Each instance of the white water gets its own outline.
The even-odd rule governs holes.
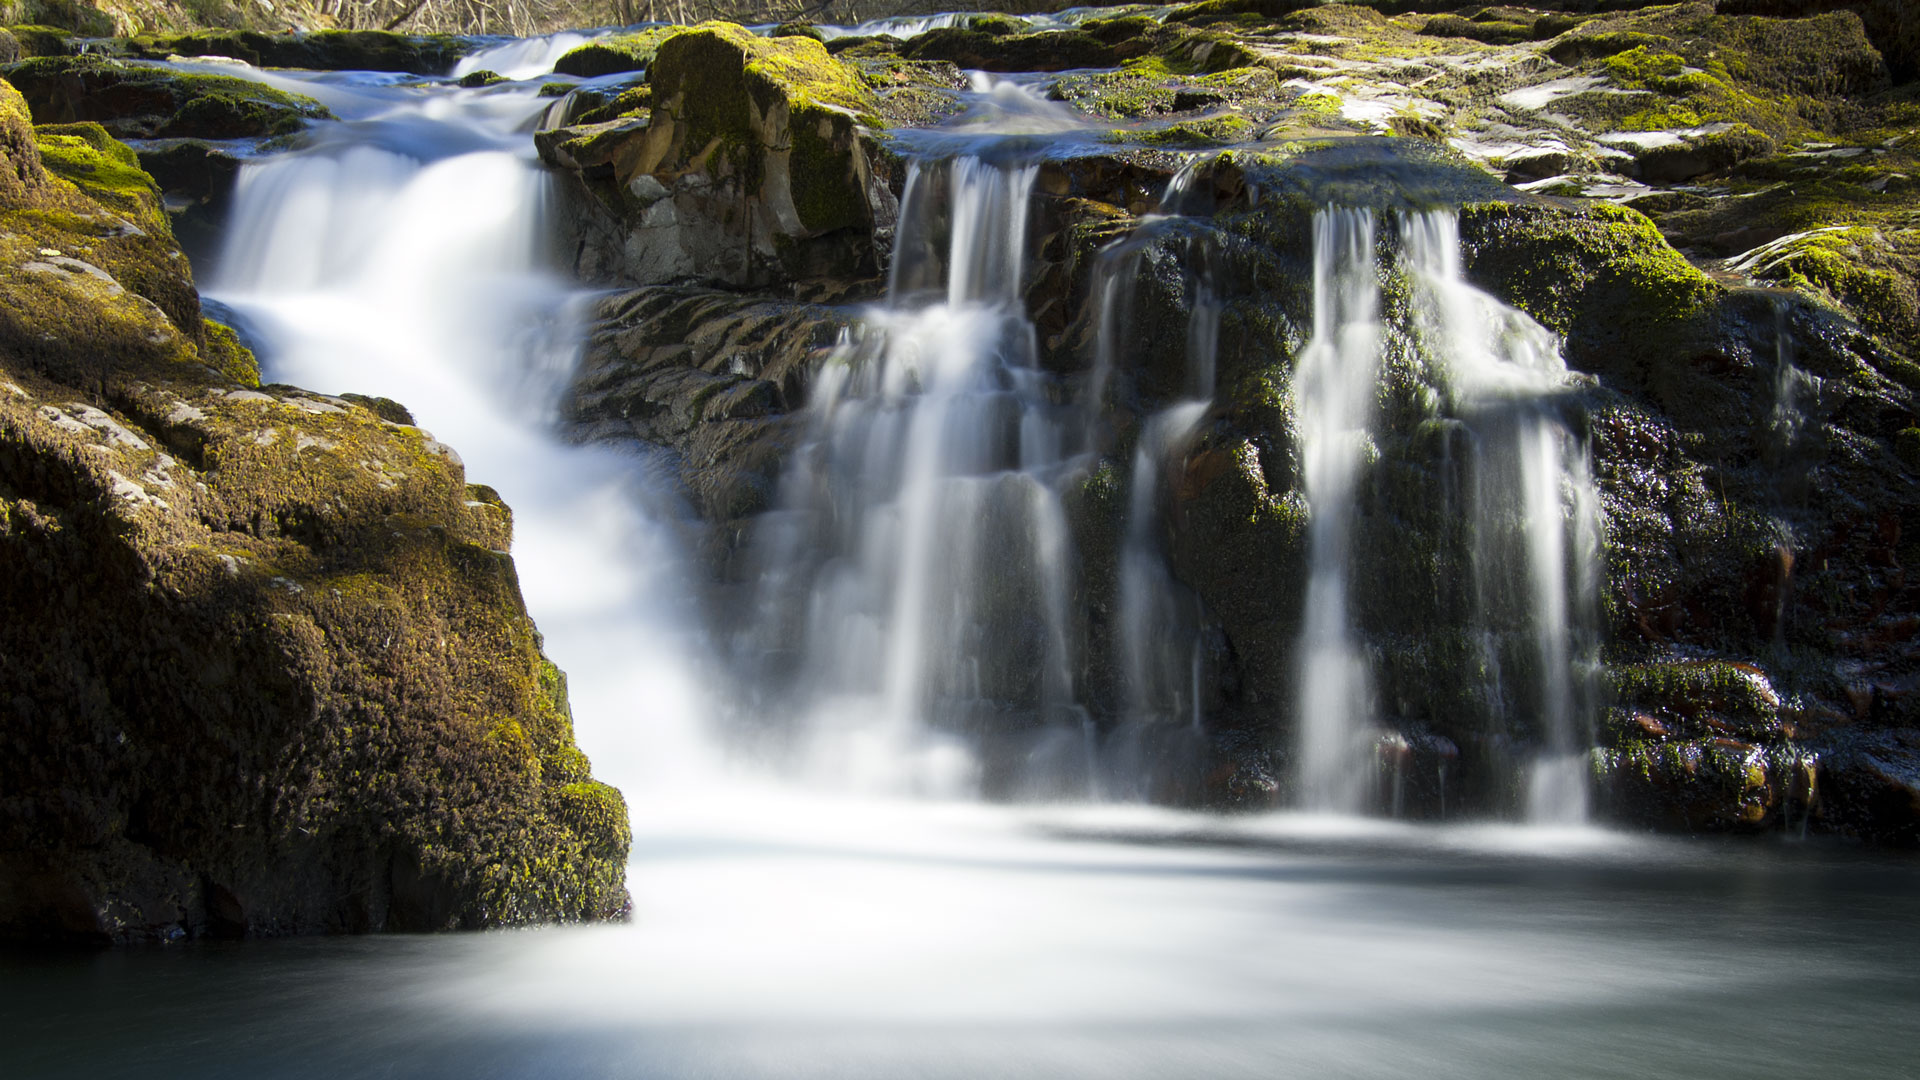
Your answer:
[[[1027,213],[1037,165],[996,166],[965,157],[910,170],[904,201],[894,304],[868,312],[864,338],[843,348],[822,371],[808,405],[810,434],[784,485],[785,520],[772,542],[777,551],[760,633],[764,648],[783,648],[798,625],[804,645],[802,700],[812,743],[806,755],[814,776],[859,788],[955,795],[974,791],[980,778],[969,737],[1008,712],[1049,723],[1074,700],[1068,661],[1066,524],[1056,486],[1076,439],[1072,415],[1052,403],[1021,298],[1027,254]],[[951,221],[943,242],[922,233],[942,206]],[[903,283],[932,283],[945,275],[934,300]],[[808,560],[813,570],[795,575],[780,559]],[[914,265],[923,252],[934,265]]]
[[[1309,513],[1309,579],[1300,646],[1300,683],[1297,702],[1299,752],[1296,773],[1301,806],[1318,811],[1353,813],[1363,809],[1371,720],[1369,675],[1361,647],[1355,639],[1349,611],[1349,568],[1356,479],[1373,450],[1367,431],[1373,413],[1382,340],[1379,321],[1380,289],[1374,257],[1375,229],[1371,212],[1356,210],[1324,210],[1314,217],[1314,333],[1298,361],[1293,389]]]
[[[556,62],[569,51],[603,35],[603,32],[567,32],[514,40],[464,56],[456,65],[451,74],[454,79],[479,71],[492,71],[511,80],[535,79],[551,73]]]
[[[1415,322],[1424,346],[1436,360],[1469,432],[1474,478],[1474,568],[1483,617],[1497,595],[1524,595],[1525,623],[1533,638],[1535,676],[1520,698],[1539,719],[1541,749],[1527,765],[1526,818],[1540,823],[1576,823],[1586,819],[1588,754],[1592,733],[1590,684],[1597,666],[1597,616],[1599,560],[1598,498],[1590,473],[1588,449],[1553,406],[1552,399],[1570,386],[1555,336],[1527,316],[1466,283],[1462,274],[1457,220],[1451,213],[1431,212],[1401,219],[1402,243],[1415,280]],[[1493,687],[1496,698],[1509,688]]]
[[[1146,417],[1134,444],[1126,529],[1119,557],[1119,648],[1127,694],[1125,721],[1135,724],[1186,723],[1196,734],[1204,731],[1206,667],[1202,656],[1201,627],[1202,613],[1198,599],[1176,581],[1162,542],[1164,493],[1184,463],[1189,442],[1211,407],[1216,370],[1221,306],[1207,278],[1204,247],[1186,245],[1190,299],[1182,398]],[[1116,242],[1116,250],[1103,253],[1096,292],[1110,308],[1099,312],[1096,352],[1101,371],[1109,370],[1122,350],[1118,339],[1139,327],[1120,301],[1132,289],[1116,286],[1111,277],[1137,275],[1140,261],[1127,252],[1162,222],[1150,217],[1134,235]],[[1195,157],[1172,176],[1159,202],[1163,209],[1177,205],[1193,174]]]
[[[204,286],[210,298],[231,308],[261,341],[265,378],[323,391],[389,396],[407,406],[420,424],[464,455],[469,481],[494,486],[515,511],[515,555],[523,594],[553,660],[568,673],[579,741],[596,758],[596,774],[630,792],[665,793],[702,774],[703,753],[694,722],[707,708],[699,689],[701,648],[672,617],[685,579],[673,536],[659,521],[672,515],[672,503],[646,483],[644,459],[562,444],[551,431],[557,399],[573,373],[585,300],[546,266],[548,177],[535,159],[525,131],[547,103],[528,88],[500,86],[477,90],[399,86],[384,76],[337,75],[282,79],[329,102],[344,121],[316,128],[310,148],[261,160],[242,169],[224,249]],[[479,67],[513,66],[519,45],[471,58]]]

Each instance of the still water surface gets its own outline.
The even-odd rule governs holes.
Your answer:
[[[761,793],[637,807],[631,924],[476,934],[207,943],[0,961],[0,1015],[7,1016],[9,1077],[1180,1077],[1906,1077],[1920,1069],[1919,864],[1825,844],[1654,841],[1590,831],[1416,828],[1297,818],[1216,819],[1157,811],[882,804]]]

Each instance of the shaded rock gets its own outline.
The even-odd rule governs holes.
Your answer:
[[[794,435],[789,416],[804,400],[816,370],[855,319],[849,310],[690,288],[648,288],[612,297],[602,303],[566,408],[571,422],[584,437],[613,440],[636,439],[675,450],[685,485],[701,515],[714,523],[734,523],[772,508],[783,457]],[[725,564],[729,551],[708,552]],[[718,529],[722,540],[735,529]]]
[[[1920,730],[1906,728],[1855,733],[1840,740],[1822,757],[1820,817],[1832,826],[1860,836],[1910,846],[1920,844]]]
[[[1620,750],[1595,750],[1596,795],[1602,814],[1626,824],[1677,832],[1746,831],[1779,826],[1804,817],[1817,794],[1822,806],[1827,796],[1825,780],[1817,781],[1812,755],[1790,750],[1773,751],[1741,740],[1715,738],[1683,741],[1633,743]]]
[[[180,137],[222,139],[284,135],[302,129],[309,120],[332,117],[317,101],[231,76],[180,72],[89,55],[66,58],[39,58],[0,68],[0,74],[26,97],[37,123],[97,122],[119,138]]]
[[[378,30],[319,30],[307,32],[270,33],[256,30],[206,29],[178,35],[141,35],[125,39],[121,44],[127,56],[161,61],[173,56],[213,56],[239,59],[255,66],[323,70],[355,70],[397,72],[420,75],[444,75],[475,45],[472,39],[444,35],[418,36]]]

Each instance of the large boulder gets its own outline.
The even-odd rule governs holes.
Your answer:
[[[395,410],[278,387],[259,389],[252,358],[227,329],[203,320],[185,260],[171,243],[156,187],[97,126],[33,130],[19,93],[0,86],[0,575],[0,888],[0,937],[95,942],[328,930],[429,929],[607,917],[623,911],[627,823],[619,792],[595,782],[573,741],[562,676],[542,655],[508,555],[511,515],[488,489],[467,485],[457,456]]]
[[[598,226],[590,226],[581,270],[587,277],[616,278],[640,285],[690,279],[741,287],[794,280],[858,278],[877,272],[871,233],[892,214],[892,197],[876,178],[862,126],[874,121],[876,98],[856,67],[830,56],[820,43],[807,37],[760,38],[730,23],[708,23],[670,36],[656,46],[646,99],[592,129],[551,132],[540,144],[547,161],[578,176]]]

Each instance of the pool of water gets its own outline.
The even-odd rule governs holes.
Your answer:
[[[1642,839],[1590,830],[1423,828],[1314,818],[1214,818],[1150,810],[1002,808],[821,799],[755,791],[637,807],[630,924],[471,934],[192,943],[89,954],[0,958],[7,1077],[1087,1077],[1911,1077],[1920,1034],[1919,864],[1912,857],[1782,840],[1711,842]]]

